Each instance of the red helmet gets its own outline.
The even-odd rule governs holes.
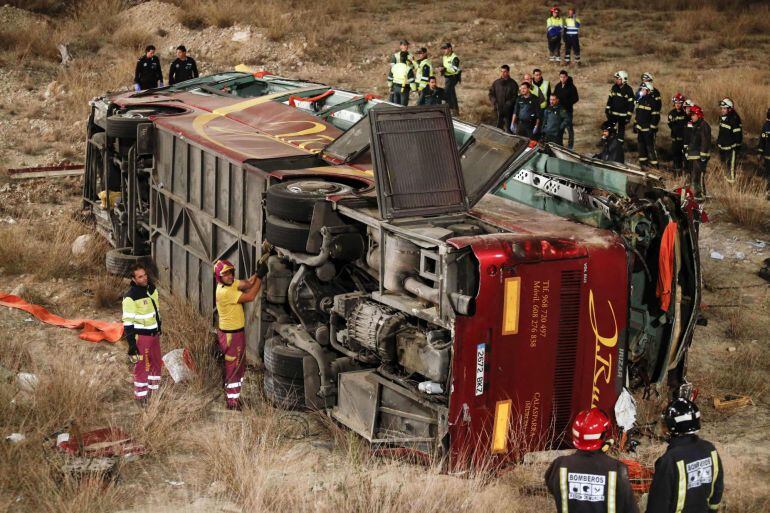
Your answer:
[[[222,259],[216,261],[214,267],[214,276],[217,283],[222,283],[222,279],[221,274],[229,270],[231,271],[234,270],[234,266],[228,260]]]
[[[551,14],[554,15],[560,12],[560,10],[558,6],[555,6],[550,9]]]
[[[610,429],[610,421],[606,414],[596,407],[589,410],[584,410],[578,413],[573,423],[572,430],[572,438],[573,446],[577,449],[587,451],[592,451],[599,450],[603,445],[606,439]]]
[[[675,103],[684,103],[686,99],[686,97],[682,94],[678,92],[672,97],[672,102]]]
[[[704,116],[702,109],[697,105],[695,105],[690,108],[690,113],[695,115],[699,118],[703,118]]]

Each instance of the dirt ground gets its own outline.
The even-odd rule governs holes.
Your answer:
[[[93,344],[79,340],[74,332],[42,324],[23,312],[0,307],[0,365],[11,373],[0,380],[0,436],[23,432],[28,439],[18,444],[0,443],[0,511],[232,512],[293,510],[304,511],[532,511],[553,508],[540,487],[543,464],[522,465],[497,476],[443,474],[441,470],[374,458],[360,440],[316,415],[278,412],[263,402],[259,369],[248,371],[244,394],[249,404],[242,414],[224,412],[213,366],[195,383],[174,386],[166,374],[161,399],[142,412],[133,405],[125,342]],[[402,36],[429,47],[437,64],[438,43],[450,38],[466,67],[459,92],[462,118],[490,121],[486,93],[500,63],[510,63],[517,81],[522,73],[541,65],[547,78],[555,82],[559,67],[544,62],[545,45],[534,24],[540,25],[546,8],[521,6],[516,17],[504,18],[492,2],[463,10],[463,2],[446,2],[429,13],[439,24],[427,30],[374,29],[375,25],[392,26],[394,16],[364,1],[355,13],[360,19],[368,8],[375,13],[364,22],[346,25],[350,43],[341,46],[344,58],[318,58],[310,30],[277,41],[262,27],[243,24],[192,29],[179,22],[183,8],[156,1],[141,2],[120,14],[113,44],[86,56],[72,43],[77,79],[53,60],[0,59],[0,168],[82,161],[87,98],[128,85],[137,47],[149,38],[158,46],[165,72],[174,46],[185,43],[205,74],[243,62],[280,73],[385,95],[385,59]],[[709,324],[697,328],[689,360],[689,378],[698,389],[704,427],[701,435],[717,444],[726,468],[726,510],[732,512],[770,511],[770,401],[768,390],[770,327],[770,286],[755,274],[770,252],[768,224],[736,225],[725,200],[717,196],[705,205],[713,222],[702,225],[700,246],[704,285],[703,312]],[[70,242],[90,228],[72,220],[79,210],[79,182],[76,178],[15,182],[0,174],[0,290],[13,291],[66,317],[118,320],[120,311],[115,293],[126,285],[105,275],[98,258],[82,261],[68,255]],[[730,71],[738,88],[748,77],[766,90],[770,74],[753,51],[767,52],[770,39],[757,38],[707,52],[707,40],[682,41],[672,31],[638,56],[620,44],[608,26],[619,23],[630,34],[656,33],[675,22],[656,10],[638,14],[623,8],[585,9],[584,67],[571,70],[582,96],[576,114],[577,151],[592,152],[612,71],[627,67],[632,78],[647,70],[654,72],[665,101],[677,90],[711,100],[724,92],[708,89]],[[103,487],[62,482],[40,450],[43,438],[72,419],[84,428],[118,425],[150,449],[146,457],[119,465],[119,479]],[[205,359],[206,321],[195,317],[177,299],[164,297],[168,310],[164,350],[193,344]],[[37,27],[60,21],[4,5],[0,10],[3,25]],[[715,410],[713,399],[728,394],[750,394],[751,405],[728,413]],[[636,455],[626,455],[650,464],[664,451],[663,441],[644,437]],[[38,373],[42,384],[29,397],[20,392],[13,376],[18,372]],[[656,420],[664,399],[640,400],[640,422]],[[690,55],[696,59],[692,72],[681,70]],[[7,253],[13,244],[26,241],[16,255]],[[101,71],[89,58],[109,63]],[[752,138],[756,135],[756,122],[746,128]],[[65,260],[65,266],[50,266],[53,260]]]

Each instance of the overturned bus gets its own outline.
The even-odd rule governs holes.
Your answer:
[[[208,317],[214,313],[213,262],[224,257],[235,263],[239,276],[249,276],[266,250],[269,270],[260,300],[247,309],[248,355],[265,360],[264,393],[276,407],[320,409],[373,444],[408,448],[461,463],[470,459],[506,462],[527,451],[559,446],[572,419],[579,410],[595,405],[611,412],[622,390],[658,385],[681,386],[700,301],[700,277],[697,241],[698,209],[686,197],[665,190],[657,177],[626,166],[597,161],[551,144],[542,145],[484,125],[474,126],[452,118],[443,106],[401,108],[359,93],[266,75],[235,72],[192,80],[173,87],[101,97],[92,101],[83,200],[101,232],[113,245],[106,262],[112,272],[124,272],[133,261],[151,255],[164,288],[186,298]]]

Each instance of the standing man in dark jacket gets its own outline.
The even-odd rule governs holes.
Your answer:
[[[554,91],[559,100],[559,104],[563,107],[567,116],[567,122],[566,129],[568,136],[568,149],[573,149],[574,145],[574,137],[573,118],[574,106],[579,100],[578,91],[571,78],[566,70],[561,70],[559,76],[559,83],[555,86]]]
[[[187,48],[183,45],[177,46],[176,53],[177,57],[171,64],[169,71],[169,85],[199,77],[199,74],[195,60],[187,55]]]
[[[428,83],[428,87],[424,88],[420,94],[418,105],[437,105],[445,102],[445,96],[444,89],[437,86],[437,81],[435,76],[430,76]]]
[[[762,128],[761,133],[759,138],[758,151],[760,159],[760,165],[763,165],[765,178],[767,182],[767,190],[768,194],[767,199],[770,199],[770,109],[768,109],[766,116],[766,120]]]
[[[652,84],[652,90],[648,93],[654,100],[653,104],[651,130],[653,137],[653,142],[655,142],[659,124],[662,106],[662,100],[660,92],[654,85],[654,78],[651,72],[646,72],[641,75],[642,84],[647,83]],[[638,102],[640,98],[641,85],[636,94],[636,101]]]
[[[668,125],[670,130],[672,143],[671,150],[674,171],[677,173],[683,169],[684,157],[684,137],[688,119],[687,115],[683,107],[686,98],[680,93],[676,93],[672,98],[672,102],[674,107],[668,114]]]
[[[623,144],[625,140],[625,132],[626,124],[630,121],[634,108],[634,92],[628,84],[628,73],[622,70],[615,73],[614,78],[615,82],[610,91],[605,109],[607,120],[617,124],[617,139]]]
[[[551,464],[545,473],[545,482],[556,503],[556,510],[560,513],[638,513],[638,507],[635,501],[626,465],[604,453],[602,449],[611,427],[609,419],[598,407],[578,412],[572,427],[572,442],[577,451],[571,455],[558,457]]]
[[[519,88],[519,94],[514,109],[512,119],[512,131],[517,135],[533,138],[538,135],[542,119],[542,112],[540,108],[538,98],[530,93],[530,84],[524,81]]]
[[[704,513],[718,510],[721,502],[724,485],[724,468],[720,458],[713,444],[696,436],[700,428],[700,411],[694,403],[684,398],[679,398],[670,402],[663,414],[666,429],[671,436],[666,453],[656,461],[654,475],[648,498],[647,513]]]
[[[602,125],[602,137],[600,143],[601,151],[592,157],[595,158],[606,161],[613,162],[624,163],[624,152],[623,145],[617,138],[616,124],[610,121],[605,121]]]
[[[729,98],[723,98],[719,104],[721,111],[719,130],[716,142],[720,152],[720,160],[727,166],[729,174],[728,181],[734,181],[736,177],[735,173],[738,153],[741,147],[743,134],[741,118],[735,110],[733,101]]]
[[[657,168],[658,164],[653,131],[654,113],[657,103],[652,94],[653,87],[651,83],[647,82],[640,87],[639,99],[637,103],[634,130],[637,134],[638,140],[639,161],[640,167],[644,168],[649,166]]]
[[[516,81],[510,77],[510,68],[506,63],[500,67],[500,78],[494,81],[489,90],[489,99],[491,104],[497,115],[497,128],[502,129],[509,133],[514,108],[518,93],[518,85]]]
[[[711,129],[709,124],[705,121],[702,109],[697,104],[690,108],[691,113],[690,120],[687,131],[689,138],[687,145],[686,157],[690,169],[690,184],[693,188],[696,198],[700,200],[704,200],[706,195],[705,180],[705,174],[710,156],[711,140]]]
[[[563,137],[567,122],[566,112],[559,103],[558,97],[553,93],[549,98],[549,105],[543,113],[543,142],[552,142],[563,146]]]
[[[155,55],[156,49],[153,45],[148,45],[145,50],[145,55],[139,58],[135,68],[134,83],[135,91],[139,91],[164,86],[161,65],[157,56]]]

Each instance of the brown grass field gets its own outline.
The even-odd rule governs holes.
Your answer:
[[[541,490],[543,465],[522,465],[500,473],[446,474],[438,465],[422,466],[376,458],[360,439],[320,416],[276,411],[262,400],[260,372],[254,368],[246,376],[247,409],[240,415],[222,411],[218,361],[212,355],[208,324],[180,299],[164,296],[164,351],[183,346],[190,348],[201,371],[194,383],[174,386],[169,382],[145,411],[133,406],[124,343],[95,345],[78,340],[74,333],[37,323],[22,312],[0,309],[0,365],[11,374],[0,379],[0,436],[24,432],[26,440],[17,444],[0,440],[0,512],[108,512],[311,511],[320,513],[481,511],[503,513],[553,510],[553,503]],[[538,66],[553,83],[561,67],[547,62],[544,26],[549,3],[483,0],[406,4],[392,0],[331,0],[316,4],[286,0],[177,0],[144,2],[123,0],[12,0],[0,10],[0,168],[82,160],[88,100],[104,92],[130,88],[134,63],[146,44],[156,44],[166,75],[175,45],[186,44],[204,74],[227,69],[242,62],[290,77],[302,77],[362,91],[386,94],[387,61],[400,38],[428,48],[437,65],[440,42],[451,40],[464,65],[463,82],[458,90],[462,118],[475,122],[493,122],[486,92],[501,63],[510,63],[514,79]],[[701,253],[704,275],[704,313],[710,324],[697,330],[690,360],[690,378],[700,391],[705,437],[715,442],[726,465],[726,512],[770,512],[770,398],[767,377],[770,370],[770,291],[755,271],[770,251],[749,245],[755,238],[770,242],[770,203],[763,198],[764,184],[755,176],[757,135],[769,103],[770,5],[766,2],[696,0],[576,1],[583,23],[581,67],[570,69],[582,98],[576,109],[576,150],[593,153],[612,73],[625,68],[635,88],[642,72],[653,72],[667,112],[671,95],[680,90],[704,107],[715,137],[719,98],[732,96],[744,121],[747,152],[738,182],[728,184],[715,157],[709,169],[710,200],[705,207],[713,221],[701,227]],[[102,264],[106,247],[97,242],[88,257],[72,258],[71,241],[92,229],[76,220],[80,184],[77,179],[16,183],[0,172],[0,292],[19,288],[21,296],[64,316],[117,320],[123,281],[107,276]],[[60,475],[57,460],[41,448],[43,439],[71,421],[83,429],[118,425],[150,449],[146,456],[120,465],[116,480],[77,480]],[[752,395],[753,405],[727,414],[714,410],[711,399],[727,393]],[[12,376],[18,372],[35,372],[41,379],[33,393],[20,392]],[[635,457],[648,464],[664,451],[662,442],[646,439]],[[658,419],[662,398],[641,404],[640,421]],[[67,68],[59,65],[58,43],[65,43],[74,60]],[[246,42],[233,42],[232,35],[251,26],[251,37]],[[661,173],[672,187],[682,183],[664,168]],[[659,149],[668,146],[668,129],[661,128]],[[711,250],[727,256],[723,262],[709,258]]]

